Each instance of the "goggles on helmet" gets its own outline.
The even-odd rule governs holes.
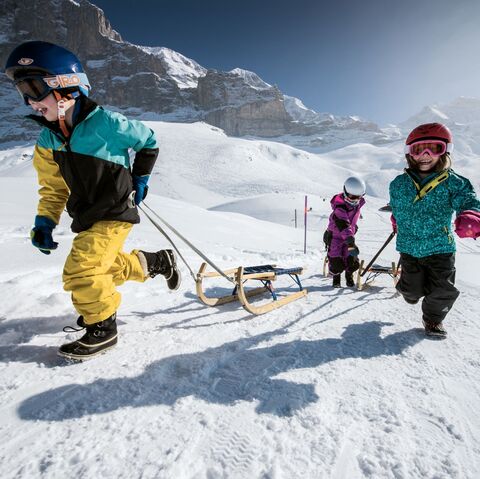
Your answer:
[[[431,156],[437,157],[442,155],[453,150],[453,144],[448,142],[448,144],[443,141],[439,140],[421,140],[405,146],[405,152],[409,154],[416,160],[427,153]]]
[[[346,197],[347,197],[351,200],[359,200],[361,197],[361,195],[354,195],[347,192],[345,192]]]
[[[86,75],[82,73],[74,73],[72,74],[65,74],[53,76],[48,76],[36,75],[26,76],[14,81],[15,86],[27,105],[28,105],[28,100],[36,101],[40,101],[46,97],[52,90],[70,88],[85,89],[85,83],[88,89],[88,80],[86,80]]]
[[[355,195],[348,193],[345,190],[344,194],[344,198],[346,202],[352,205],[354,205],[358,204],[358,203],[362,197],[363,196],[358,195]]]
[[[30,77],[25,77],[15,81],[14,83],[17,90],[20,94],[24,100],[28,106],[28,100],[40,101],[46,97],[52,90],[47,84],[42,76],[32,76]]]

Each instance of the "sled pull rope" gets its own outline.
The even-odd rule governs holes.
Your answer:
[[[173,241],[163,228],[154,220],[151,217],[140,205],[136,205],[144,214],[150,221],[162,234],[168,241],[172,246],[188,269],[193,279],[196,280],[196,277],[193,271],[183,256],[180,252],[177,247]]]
[[[227,275],[204,254],[171,225],[157,214],[157,213],[144,202],[143,205],[155,216],[168,228],[183,241],[206,262],[222,276],[230,282],[235,284],[235,280]],[[138,207],[152,223],[165,237],[172,245],[189,270],[191,275],[195,282],[197,281],[197,277],[192,270],[172,240],[161,226],[138,204]]]
[[[388,238],[374,256],[367,266],[364,268],[360,274],[361,277],[363,277],[372,265],[373,265],[375,261],[385,248],[390,242],[394,237],[396,233],[392,231]]]

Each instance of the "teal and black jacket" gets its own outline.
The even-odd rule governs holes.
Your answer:
[[[435,173],[422,180],[412,169],[407,169],[404,174],[397,176],[390,184],[390,204],[392,208],[392,213],[397,223],[397,251],[419,258],[436,254],[453,253],[456,249],[452,228],[452,218],[454,211],[458,214],[466,210],[475,210],[480,212],[480,203],[469,180],[457,174],[451,169]]]
[[[114,220],[136,223],[140,221],[137,209],[132,200],[132,175],[150,175],[158,155],[158,148],[154,133],[141,122],[127,119],[121,114],[105,110],[86,97],[81,96],[77,103],[71,136],[66,140],[60,129],[57,122],[49,122],[43,118],[33,115],[28,116],[44,126],[36,145],[34,153],[33,162],[38,174],[40,187],[39,195],[38,215],[50,217],[57,225],[61,214],[65,207],[72,218],[72,231],[79,232],[89,229],[95,222],[102,220]],[[129,149],[136,151],[132,170],[130,164]]]

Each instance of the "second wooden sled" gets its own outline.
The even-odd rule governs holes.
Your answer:
[[[371,285],[376,278],[381,274],[387,274],[394,279],[394,286],[397,283],[400,271],[399,265],[394,262],[391,263],[391,267],[383,266],[376,264],[371,265],[368,269],[364,269],[364,263],[363,259],[360,263],[360,266],[357,272],[357,278],[356,285],[358,290],[361,290],[365,287]],[[365,279],[362,278],[366,275]]]
[[[303,272],[303,268],[299,267],[295,268],[278,268],[274,265],[264,265],[249,267],[239,267],[223,271],[224,274],[229,277],[235,282],[235,286],[231,294],[219,297],[208,297],[203,290],[203,280],[206,278],[221,277],[220,273],[216,271],[210,272],[206,272],[207,264],[203,262],[197,274],[196,287],[197,295],[202,302],[209,306],[215,306],[224,304],[238,300],[246,310],[252,314],[257,315],[263,314],[300,298],[307,294],[307,290],[302,287],[299,277]],[[290,294],[279,298],[276,293],[272,284],[280,275],[287,275],[291,277],[299,288],[299,291]],[[271,302],[257,306],[250,303],[249,298],[253,296],[259,295],[268,291],[272,298]],[[245,289],[244,284],[250,280],[254,280],[262,282],[262,286],[248,290]]]
[[[323,276],[326,277],[329,275],[328,258],[328,256],[325,256],[324,262],[323,265]]]

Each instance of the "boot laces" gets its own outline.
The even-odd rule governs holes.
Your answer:
[[[76,322],[79,327],[77,328],[73,326],[68,325],[64,327],[63,328],[63,332],[68,333],[74,332],[78,332],[83,330],[87,327],[84,321],[83,316],[79,316]]]

